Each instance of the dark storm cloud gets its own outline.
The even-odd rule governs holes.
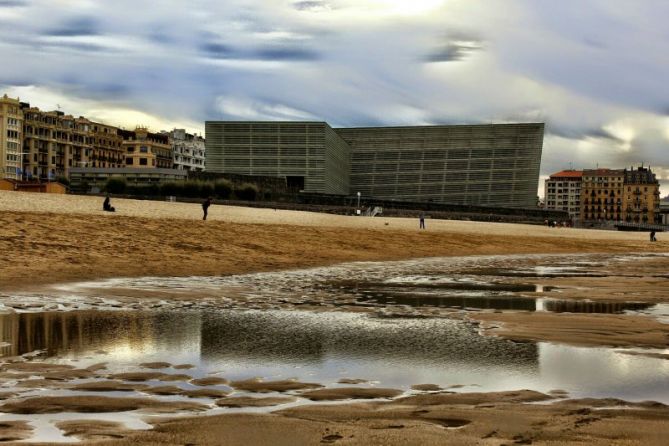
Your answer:
[[[563,126],[548,124],[546,127],[546,133],[564,138],[578,140],[590,137],[591,138],[597,138],[609,140],[618,143],[623,142],[622,140],[609,132],[600,128],[583,128],[575,126]]]
[[[171,44],[176,42],[175,37],[166,32],[158,30],[151,32],[147,33],[146,38],[149,40],[158,44]]]
[[[311,61],[319,59],[320,55],[316,52],[311,50],[299,47],[283,46],[279,46],[275,47],[271,47],[259,49],[255,53],[260,59],[264,60],[287,61]]]
[[[443,44],[427,55],[424,59],[428,62],[444,62],[459,61],[464,59],[469,56],[474,52],[482,49],[482,42],[474,38],[462,36],[462,38],[454,38]]]
[[[293,3],[293,7],[298,10],[303,11],[311,10],[330,9],[330,4],[325,1],[319,1],[300,1]]]
[[[227,59],[232,58],[235,52],[230,46],[224,44],[209,42],[211,43],[204,43],[199,46],[200,51],[201,51],[207,55],[207,57],[215,59]]]
[[[27,6],[29,2],[22,0],[0,0],[0,8],[13,8]]]
[[[48,36],[57,37],[67,37],[90,36],[96,36],[101,34],[99,27],[98,21],[95,19],[87,17],[83,17],[69,20],[57,27],[47,30],[45,34]]]
[[[298,45],[282,44],[275,44],[268,46],[252,49],[237,49],[225,44],[210,42],[201,44],[199,48],[207,57],[212,59],[235,60],[254,60],[277,61],[305,61],[316,60],[320,58],[319,54],[316,52]]]
[[[23,87],[32,85],[36,82],[34,79],[24,76],[19,77],[9,76],[0,75],[0,85],[9,85],[19,87]]]

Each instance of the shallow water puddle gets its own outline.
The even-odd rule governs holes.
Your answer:
[[[0,305],[22,311],[90,309],[95,308],[165,309],[188,308],[194,309],[225,308],[259,309],[301,307],[320,307],[325,309],[351,306],[372,311],[376,308],[394,307],[393,314],[412,313],[401,307],[541,311],[599,313],[639,312],[645,314],[654,314],[656,309],[651,305],[635,301],[633,296],[626,301],[622,299],[608,302],[605,296],[597,299],[601,304],[589,303],[590,292],[587,288],[555,286],[555,280],[606,280],[614,283],[635,273],[633,262],[667,262],[667,256],[654,254],[645,256],[565,255],[488,256],[426,259],[396,262],[360,262],[321,268],[220,277],[138,278],[121,278],[59,286],[54,291],[37,294],[0,295]],[[656,267],[648,276],[658,281],[657,272],[665,269]],[[561,294],[571,292],[572,298],[562,299]]]
[[[42,349],[43,356],[81,368],[104,361],[107,368],[96,373],[111,380],[116,373],[134,371],[157,372],[139,367],[140,363],[166,362],[170,364],[156,373],[184,374],[197,378],[214,375],[233,381],[258,376],[274,380],[294,377],[300,380],[332,385],[343,378],[357,378],[378,383],[384,387],[407,389],[413,384],[432,383],[444,387],[455,385],[475,385],[478,392],[526,388],[543,391],[566,389],[571,395],[612,396],[636,400],[660,398],[669,403],[669,395],[658,393],[669,379],[669,361],[624,354],[611,349],[579,348],[541,343],[516,343],[497,338],[480,336],[474,328],[461,321],[438,319],[375,319],[361,314],[282,311],[244,311],[226,310],[213,313],[176,311],[168,312],[148,312],[104,311],[12,314],[0,316],[1,339],[11,345],[2,348],[3,356],[15,356]],[[193,364],[194,368],[180,370],[170,367],[179,364]],[[190,388],[187,382],[170,384]],[[163,378],[157,378],[150,384],[158,384]],[[74,382],[88,382],[91,378]]]

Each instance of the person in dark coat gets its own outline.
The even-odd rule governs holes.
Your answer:
[[[419,217],[419,228],[421,229],[425,229],[425,215],[422,211]]]
[[[656,237],[656,233],[655,231],[651,231],[650,234],[650,241],[652,242],[657,241]]]
[[[111,196],[107,195],[103,203],[103,211],[111,212],[115,212],[115,208],[111,206],[110,201],[110,197]]]
[[[208,213],[208,209],[210,206],[212,202],[211,196],[202,203],[203,213],[203,220],[206,220]]]

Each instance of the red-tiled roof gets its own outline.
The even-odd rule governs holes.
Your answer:
[[[583,175],[583,171],[575,170],[565,170],[550,175],[551,178],[555,178],[559,177],[562,178],[566,177],[571,178],[581,178]]]

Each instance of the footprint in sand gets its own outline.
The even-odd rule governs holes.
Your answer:
[[[344,438],[342,436],[338,434],[330,434],[322,437],[321,442],[322,443],[326,444],[333,443]]]

